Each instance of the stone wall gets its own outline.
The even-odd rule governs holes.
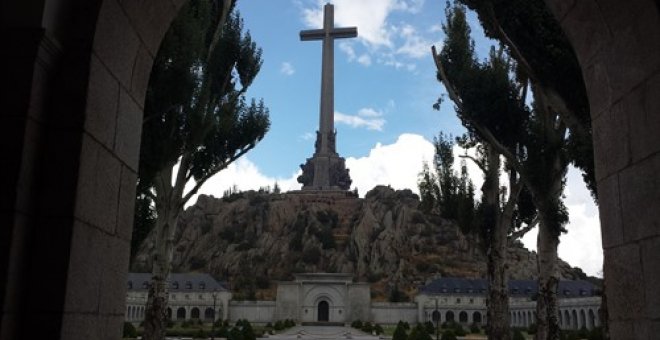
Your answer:
[[[231,301],[229,305],[229,320],[233,323],[240,319],[245,319],[254,324],[265,324],[269,322],[274,322],[280,319],[275,319],[275,313],[276,305],[275,301]]]
[[[379,302],[373,302],[371,305],[371,316],[370,320],[375,323],[383,325],[389,325],[396,324],[400,321],[408,322],[410,325],[418,322],[417,318],[418,308],[416,303],[401,303]]]
[[[656,292],[660,284],[660,223],[660,150],[660,63],[660,5],[657,0],[622,1],[618,0],[545,0],[558,20],[575,50],[580,63],[588,94],[592,121],[596,176],[599,195],[599,207],[604,253],[604,273],[611,339],[655,339],[660,328],[660,295]]]

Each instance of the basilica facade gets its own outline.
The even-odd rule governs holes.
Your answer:
[[[290,319],[302,324],[349,324],[355,320],[368,321],[380,324],[395,324],[400,321],[413,323],[430,321],[439,324],[452,321],[465,325],[477,324],[482,326],[486,324],[487,281],[483,279],[439,278],[430,280],[419,288],[413,302],[372,302],[369,283],[354,282],[352,274],[322,273],[294,274],[294,281],[278,282],[276,301],[232,301],[230,291],[207,274],[192,273],[188,274],[171,274],[168,313],[173,321],[198,320],[209,322],[220,319],[233,321],[246,319],[253,323],[263,324],[280,320]],[[594,328],[600,326],[601,299],[598,287],[586,281],[565,281],[558,284],[559,322],[562,329]],[[509,284],[510,318],[511,325],[515,327],[528,327],[533,324],[536,316],[536,296],[539,290],[535,280],[511,280]],[[143,320],[150,274],[129,273],[125,321],[138,323]]]

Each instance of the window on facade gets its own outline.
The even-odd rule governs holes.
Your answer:
[[[144,289],[148,289],[149,285],[150,284],[146,281],[144,281],[142,285],[143,290]]]
[[[172,288],[175,289],[179,289],[179,285],[177,281],[176,281],[172,283]]]
[[[186,293],[185,298],[186,300],[190,300],[190,296],[187,294]]]
[[[461,298],[456,298],[456,303],[461,303]]]
[[[442,292],[445,293],[447,292],[447,289],[446,288],[442,288]]]
[[[470,298],[469,301],[470,304],[473,304],[474,303],[474,299],[472,298]]]
[[[199,289],[204,290],[205,288],[205,284],[204,282],[200,282],[199,285]]]
[[[570,296],[571,294],[570,290],[564,290],[564,295],[566,296]]]
[[[198,297],[199,300],[203,300],[204,299],[202,294],[199,294]]]
[[[171,294],[171,298],[172,300],[176,300],[176,294]]]
[[[192,284],[189,280],[187,283],[186,281],[186,289],[192,289]]]
[[[128,289],[132,289],[133,287],[132,281],[128,281]]]
[[[454,291],[455,293],[459,293],[460,291],[460,289],[459,288],[455,288]]]

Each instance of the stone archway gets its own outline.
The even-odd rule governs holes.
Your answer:
[[[660,182],[660,135],[656,132],[660,122],[660,46],[660,4],[653,0],[620,1],[616,0],[582,0],[576,1],[544,0],[559,22],[576,52],[585,82],[591,111],[602,240],[604,255],[605,292],[607,299],[608,328],[612,339],[648,339],[653,338],[644,330],[651,329],[660,314],[647,314],[632,311],[655,310],[653,306],[660,305],[660,295],[645,293],[660,285],[658,270],[660,255],[655,251],[660,245]]]
[[[125,284],[144,95],[153,57],[168,26],[185,0],[95,0],[81,1],[46,0],[31,5],[15,0],[3,7],[3,50],[3,83],[15,93],[2,104],[8,114],[1,117],[0,142],[4,152],[0,198],[0,279],[2,314],[0,339],[22,339],[21,330],[31,329],[29,337],[54,339],[119,338],[124,309]],[[583,71],[591,106],[603,245],[611,338],[651,339],[644,331],[651,328],[659,315],[638,313],[660,305],[660,295],[645,293],[659,285],[657,272],[660,256],[654,250],[660,246],[660,211],[654,208],[660,205],[660,137],[655,130],[660,123],[660,50],[660,11],[655,0],[620,1],[616,0],[546,0],[575,49]],[[41,277],[49,277],[49,285],[42,285]]]

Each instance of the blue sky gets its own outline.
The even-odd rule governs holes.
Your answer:
[[[432,105],[445,89],[436,79],[430,48],[435,44],[439,49],[444,38],[441,28],[444,18],[445,1],[431,0],[335,0],[335,27],[358,26],[358,38],[336,40],[335,45],[335,126],[337,130],[337,152],[346,159],[354,184],[362,195],[379,183],[399,189],[408,188],[416,190],[417,175],[424,161],[431,161],[433,156],[432,139],[441,131],[455,135],[465,132],[457,119],[450,101],[445,100],[440,111],[433,110]],[[322,7],[325,1],[309,0],[238,0],[238,8],[253,38],[263,50],[264,65],[248,92],[248,97],[262,98],[270,110],[271,128],[264,139],[255,149],[207,182],[199,192],[219,197],[229,187],[235,185],[242,190],[255,189],[278,182],[284,190],[299,189],[296,179],[300,164],[313,154],[314,136],[318,127],[321,65],[321,41],[299,41],[299,30],[322,27]],[[601,271],[602,261],[598,213],[577,171],[570,169],[565,201],[570,213],[569,233],[563,236],[559,251],[562,258],[593,275]],[[469,11],[468,16],[479,57],[485,57],[493,43],[484,37],[475,14]],[[535,249],[535,233],[530,233],[522,241],[530,249]],[[478,171],[473,167],[472,177],[478,187],[482,181]]]

